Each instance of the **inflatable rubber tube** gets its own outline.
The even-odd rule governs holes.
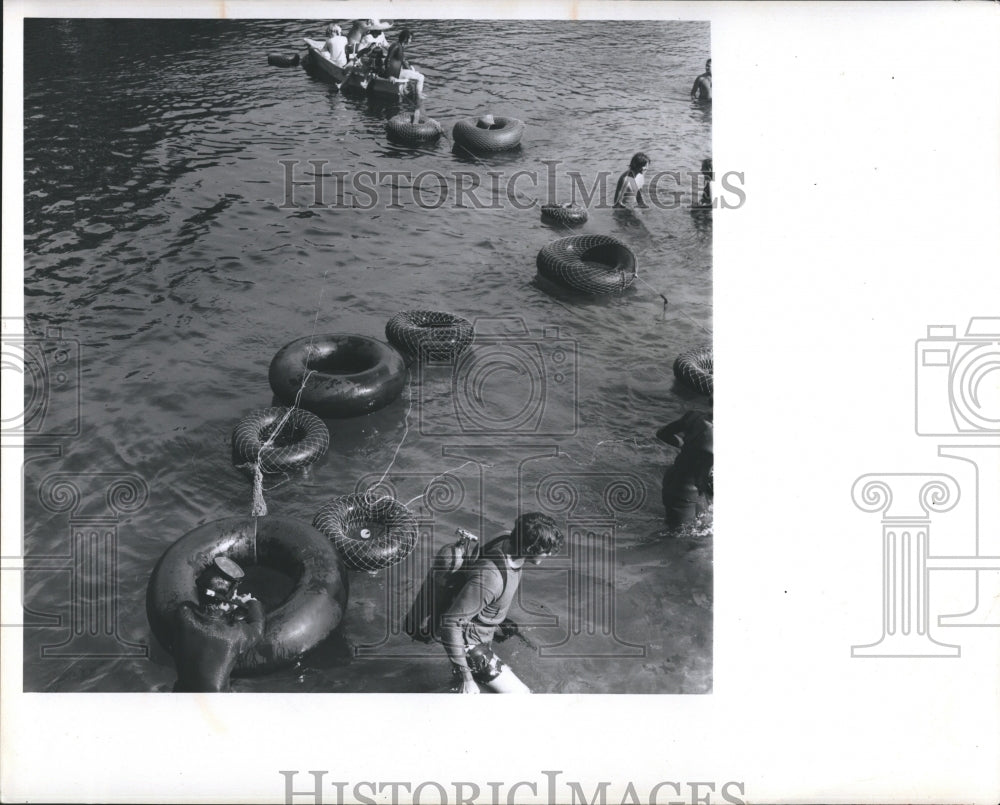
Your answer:
[[[675,377],[701,393],[712,397],[714,393],[714,362],[713,349],[711,345],[703,345],[680,354],[673,363],[673,370]]]
[[[272,53],[268,55],[268,63],[270,66],[287,67],[297,66],[300,62],[300,56],[298,53],[292,54],[286,54]]]
[[[418,532],[416,520],[413,515],[403,504],[391,497],[366,494],[352,494],[337,499],[321,508],[313,519],[313,526],[328,537],[347,565],[354,569],[373,572],[400,562],[412,551],[417,542]]]
[[[324,418],[345,418],[371,413],[389,404],[399,397],[406,380],[406,364],[399,352],[381,341],[363,336],[347,334],[327,334],[300,338],[283,347],[272,360],[269,371],[269,382],[276,396],[287,404],[293,404],[302,386],[303,377],[311,372],[299,400],[300,406]]]
[[[391,118],[386,125],[386,133],[390,140],[406,144],[420,144],[438,141],[443,131],[437,121],[429,118],[417,123],[411,122],[411,114],[401,113]]]
[[[511,118],[495,117],[493,126],[489,128],[482,128],[477,125],[478,118],[469,118],[458,121],[453,128],[452,137],[455,143],[471,151],[480,152],[494,152],[508,150],[515,148],[520,144],[524,129],[524,123],[520,120]]]
[[[621,293],[635,282],[637,264],[635,256],[625,244],[610,236],[602,235],[580,235],[559,239],[540,249],[536,261],[539,274],[552,281],[579,291],[595,295]]]
[[[216,557],[227,556],[246,568],[254,564],[278,570],[294,579],[293,591],[276,607],[266,612],[264,634],[260,643],[240,657],[234,674],[264,673],[291,665],[300,656],[320,643],[340,624],[347,604],[348,590],[347,576],[340,558],[327,539],[312,527],[287,517],[266,516],[257,518],[227,518],[205,524],[191,531],[170,546],[156,564],[148,584],[146,602],[147,616],[154,635],[169,651],[173,642],[173,616],[182,602],[198,602],[196,579]]]
[[[588,220],[588,213],[586,209],[581,207],[569,204],[551,204],[542,206],[541,211],[542,220],[564,225],[571,226],[581,225]]]
[[[419,359],[442,363],[452,361],[472,344],[474,333],[473,324],[466,319],[449,313],[417,310],[398,313],[385,325],[386,340],[410,360]]]
[[[238,467],[256,464],[259,456],[261,470],[265,473],[282,473],[307,467],[326,454],[330,441],[329,432],[323,421],[313,414],[299,408],[272,407],[251,412],[242,419],[233,430],[231,442],[233,464]],[[269,446],[263,447],[287,413],[288,418],[279,434]]]

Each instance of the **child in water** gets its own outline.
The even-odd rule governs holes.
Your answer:
[[[230,692],[230,675],[241,654],[253,648],[262,639],[264,631],[264,613],[261,603],[247,594],[238,596],[236,587],[245,574],[237,563],[225,557],[217,557],[197,579],[199,603],[183,602],[175,613],[173,648],[178,676],[174,692]]]
[[[638,152],[631,159],[628,170],[621,175],[616,186],[613,206],[620,209],[632,206],[633,200],[639,207],[647,207],[642,191],[645,181],[643,173],[649,162],[649,158],[642,152]]]

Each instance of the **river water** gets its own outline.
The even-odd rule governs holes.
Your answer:
[[[169,691],[174,679],[172,660],[150,634],[143,603],[150,570],[168,545],[201,523],[250,513],[251,485],[230,463],[230,431],[246,412],[272,404],[267,367],[280,346],[311,333],[354,333],[383,339],[385,322],[401,309],[447,310],[477,322],[476,356],[503,352],[521,365],[464,400],[449,366],[413,372],[400,400],[358,419],[328,420],[332,449],[308,473],[266,481],[269,512],[310,522],[321,504],[376,483],[409,504],[421,523],[421,544],[407,562],[379,574],[351,573],[350,603],[340,632],[292,670],[234,681],[237,691],[427,692],[448,689],[448,666],[439,647],[415,645],[399,631],[399,619],[420,580],[421,562],[461,526],[490,537],[507,530],[519,511],[548,510],[567,532],[567,551],[526,572],[514,618],[523,630],[497,648],[535,692],[701,693],[712,690],[712,529],[664,538],[659,478],[675,452],[652,438],[656,429],[689,409],[708,410],[708,400],[676,384],[670,368],[677,353],[710,339],[712,312],[711,221],[691,213],[691,174],[711,152],[711,110],[692,104],[687,93],[709,54],[709,25],[694,22],[408,21],[416,36],[406,55],[427,77],[425,111],[449,131],[456,120],[489,112],[526,122],[521,149],[483,159],[452,152],[450,140],[416,150],[387,143],[384,121],[413,103],[346,97],[300,68],[268,67],[266,54],[303,52],[302,36],[320,37],[322,21],[27,20],[24,53],[25,317],[47,362],[38,377],[26,373],[26,400],[48,405],[25,452],[25,690],[43,691]],[[649,172],[678,172],[648,209],[618,215],[594,201],[583,233],[616,235],[636,253],[643,283],[609,302],[577,298],[536,281],[535,256],[545,244],[568,233],[541,223],[537,202],[570,200],[574,173],[588,187],[604,175],[611,186],[639,149],[651,157]],[[411,189],[419,173],[443,187],[429,202]],[[350,183],[367,170],[374,191],[364,195]],[[337,201],[337,175],[347,176],[347,200]],[[486,414],[470,421],[465,403]]]

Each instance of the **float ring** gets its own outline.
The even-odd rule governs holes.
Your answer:
[[[386,133],[389,139],[396,142],[413,145],[436,142],[442,134],[442,129],[436,121],[430,118],[417,123],[412,123],[410,114],[402,113],[391,118],[386,124]]]
[[[271,407],[254,411],[245,416],[233,430],[231,442],[233,464],[238,467],[260,464],[263,473],[283,473],[307,467],[323,456],[329,447],[330,438],[328,429],[320,418],[300,408]],[[286,415],[289,415],[280,432],[270,444],[266,444]]]
[[[363,336],[346,334],[327,334],[301,338],[286,345],[273,357],[269,370],[269,382],[276,396],[288,405],[294,404],[301,390],[298,405],[324,418],[345,418],[371,413],[391,403],[400,396],[406,380],[405,362],[399,352],[381,341]],[[303,378],[308,376],[303,389]]]
[[[636,278],[637,262],[634,254],[625,244],[613,237],[604,235],[579,235],[559,239],[542,248],[538,254],[536,264],[540,275],[553,282],[589,294],[600,295],[621,293],[631,286]]]
[[[370,493],[343,496],[322,507],[313,518],[313,526],[327,537],[350,568],[373,572],[400,562],[413,550],[419,537],[415,516],[401,503],[390,496],[378,496]]]
[[[269,672],[293,664],[297,658],[320,643],[340,624],[347,604],[348,590],[347,574],[339,557],[327,539],[312,527],[287,517],[265,516],[257,518],[225,518],[199,526],[172,544],[157,562],[149,581],[146,600],[147,616],[154,635],[169,651],[173,643],[173,625],[177,610],[183,602],[198,602],[196,579],[217,557],[227,556],[246,568],[256,565],[278,570],[294,579],[292,591],[273,609],[265,611],[264,637],[254,648],[240,656],[233,673],[243,675]]]
[[[588,219],[588,213],[585,208],[566,203],[568,204],[553,204],[543,205],[541,209],[541,217],[543,221],[569,226],[576,226],[584,224]]]
[[[520,120],[512,118],[495,117],[493,125],[489,128],[484,128],[477,125],[479,118],[469,118],[458,121],[453,128],[452,139],[458,145],[472,152],[498,152],[512,149],[520,145],[524,129],[524,123]]]
[[[392,317],[386,325],[385,332],[388,342],[412,361],[418,359],[441,363],[452,361],[472,344],[474,336],[473,324],[468,320],[451,313],[420,310],[401,312]]]
[[[695,390],[708,396],[713,396],[714,390],[714,364],[713,347],[709,345],[703,345],[679,354],[673,365],[673,371],[676,378],[682,381]]]

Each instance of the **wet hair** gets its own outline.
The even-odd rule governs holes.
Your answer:
[[[563,543],[564,538],[555,521],[549,516],[539,512],[530,512],[517,517],[511,536],[512,555],[516,557],[524,557],[547,553],[558,553]]]
[[[649,163],[649,159],[645,153],[641,152],[637,152],[631,159],[629,166],[630,171],[637,173],[641,172]]]
[[[400,43],[405,44],[409,42],[412,38],[412,32],[408,29],[403,29],[400,33],[398,39]]]

